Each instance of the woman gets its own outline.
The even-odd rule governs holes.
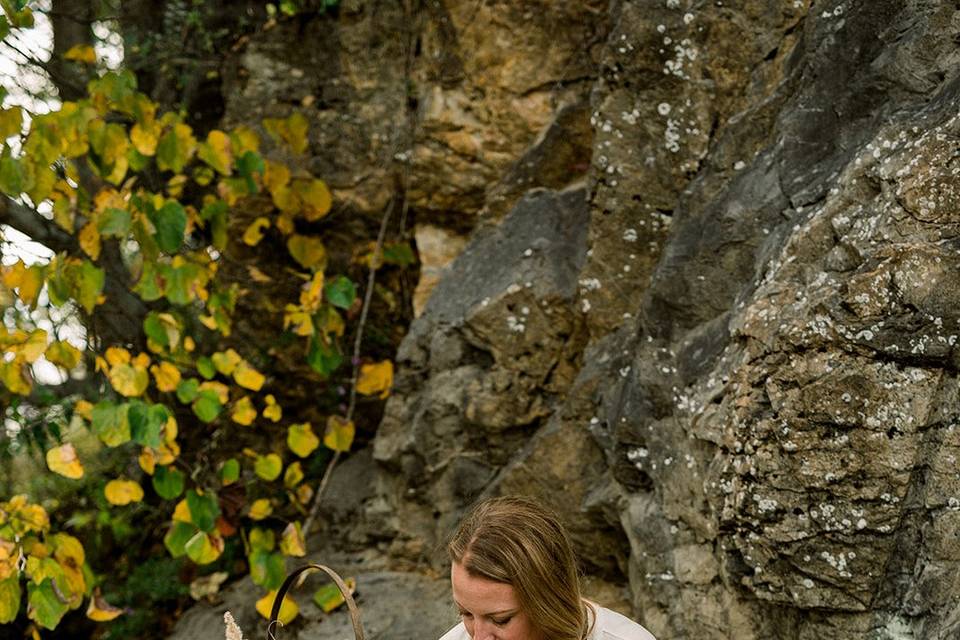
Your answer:
[[[557,516],[529,499],[517,497],[489,499],[478,504],[461,523],[447,547],[452,562],[451,577],[453,596],[463,621],[445,634],[440,640],[611,640],[656,640],[647,630],[622,615],[582,599],[575,559],[568,536]]]

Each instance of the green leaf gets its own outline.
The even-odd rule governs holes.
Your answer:
[[[105,272],[88,260],[84,259],[78,263],[74,262],[68,263],[65,275],[73,297],[88,313],[92,312],[103,289],[105,281]]]
[[[238,170],[241,176],[246,180],[248,192],[253,194],[257,193],[257,187],[253,174],[258,173],[262,175],[265,171],[265,164],[262,157],[257,153],[253,151],[246,151],[237,161]]]
[[[221,482],[225,486],[234,483],[239,479],[240,471],[240,465],[237,459],[231,458],[224,462],[220,469],[219,475]]]
[[[0,142],[12,136],[20,134],[22,129],[22,108],[15,106],[6,109],[0,110]]]
[[[197,379],[194,378],[182,379],[176,390],[177,398],[181,403],[186,404],[194,401],[198,395],[199,391],[199,383]]]
[[[282,470],[282,459],[276,453],[271,453],[265,456],[258,456],[254,465],[254,470],[257,476],[267,481],[275,480],[280,474]]]
[[[354,283],[348,278],[344,276],[339,276],[325,285],[325,294],[327,301],[332,305],[344,309],[350,308],[356,298],[356,289]]]
[[[343,360],[338,348],[335,343],[331,344],[327,344],[315,337],[311,339],[307,359],[308,363],[314,371],[323,376],[328,376],[339,367]]]
[[[218,396],[214,391],[208,390],[204,390],[199,392],[195,400],[193,401],[192,408],[195,414],[203,421],[209,423],[216,419],[222,411],[223,407],[219,400]]]
[[[416,258],[412,249],[408,242],[399,242],[386,245],[383,250],[383,262],[387,264],[392,264],[403,267],[412,265],[416,262]]]
[[[155,469],[152,484],[155,491],[161,498],[169,500],[177,498],[183,491],[185,483],[185,474],[177,469],[171,467],[158,465]]]
[[[143,323],[144,332],[150,340],[165,348],[169,348],[170,344],[169,335],[165,325],[157,312],[150,312],[145,319]]]
[[[216,374],[216,369],[212,360],[208,356],[203,356],[198,358],[196,364],[197,370],[206,380],[210,380],[214,378]]]
[[[55,591],[52,580],[48,577],[38,585],[32,582],[28,583],[28,617],[35,621],[42,627],[49,629],[54,629],[68,610],[68,605],[62,602]]]
[[[25,170],[20,160],[5,154],[0,160],[0,191],[14,198],[18,197],[21,193],[27,189],[28,182]]]
[[[14,621],[18,614],[22,595],[18,575],[14,574],[6,579],[0,581],[0,624],[6,624]]]
[[[130,212],[124,209],[114,208],[107,208],[101,213],[97,223],[97,228],[101,235],[121,238],[125,237],[130,231],[132,218]]]
[[[161,433],[162,429],[170,415],[168,410],[163,404],[154,404],[150,405],[138,400],[134,400],[129,403],[128,418],[132,439],[140,445],[157,448],[162,444]]]
[[[162,171],[169,170],[179,174],[192,156],[196,149],[197,143],[189,126],[182,124],[175,124],[168,132],[161,137],[158,143],[156,156],[158,168]]]
[[[92,411],[91,427],[94,433],[109,447],[116,447],[131,440],[130,427],[127,414],[128,408],[127,404],[116,405],[108,401],[101,401],[95,405]]]
[[[281,586],[286,576],[285,559],[280,553],[272,553],[266,550],[259,549],[254,551],[248,556],[250,575],[253,582],[267,590],[275,590]]]
[[[150,302],[160,299],[164,294],[162,275],[158,265],[151,261],[144,261],[141,277],[134,290],[144,301]]]
[[[198,528],[189,523],[179,521],[175,521],[170,529],[164,537],[164,544],[173,557],[177,558],[186,554],[185,544],[198,532]]]
[[[229,210],[227,203],[221,200],[216,200],[205,205],[201,211],[201,219],[207,221],[211,235],[213,246],[222,252],[227,247],[227,214]]]
[[[182,244],[187,222],[187,216],[184,208],[178,202],[171,200],[166,202],[162,208],[149,217],[157,229],[156,239],[160,249],[169,254],[174,254],[179,250]]]
[[[268,529],[267,530],[255,527],[250,530],[249,537],[249,543],[252,550],[272,551],[275,546],[275,535],[273,531]]]
[[[201,495],[196,491],[191,489],[187,491],[186,498],[192,521],[202,530],[206,532],[210,532],[214,530],[216,519],[220,513],[216,495],[209,492]]]

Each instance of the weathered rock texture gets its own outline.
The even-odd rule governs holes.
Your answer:
[[[243,119],[262,105],[315,95],[314,168],[330,176],[341,202],[374,213],[400,188],[418,223],[476,233],[440,281],[399,352],[396,385],[374,444],[375,478],[350,524],[355,543],[376,543],[399,559],[437,562],[434,550],[469,503],[483,494],[533,493],[564,514],[598,591],[615,599],[616,586],[629,584],[633,613],[661,638],[733,639],[952,638],[960,634],[960,384],[956,343],[960,334],[959,13],[953,3],[912,0],[809,0],[546,2],[363,2],[343,1],[339,16],[300,25],[300,34],[266,33],[241,53],[228,117]]]

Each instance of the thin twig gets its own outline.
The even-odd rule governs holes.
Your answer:
[[[367,321],[375,283],[377,269],[382,258],[382,251],[388,224],[394,208],[396,197],[390,200],[382,219],[373,255],[370,262],[368,281],[354,343],[352,360],[353,372],[350,389],[350,398],[345,418],[348,423],[352,420],[356,404],[356,390],[360,368],[360,352],[365,325]],[[316,492],[307,518],[302,529],[304,537],[308,536],[319,510],[321,500],[334,468],[341,456],[342,451],[336,451],[334,455],[329,462]]]

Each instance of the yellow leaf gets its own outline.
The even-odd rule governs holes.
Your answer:
[[[74,406],[74,411],[83,418],[88,421],[92,421],[92,416],[93,404],[85,400],[78,400]]]
[[[272,506],[269,499],[258,499],[251,504],[248,514],[251,519],[259,521],[269,516],[272,512]]]
[[[217,394],[219,402],[224,405],[229,402],[229,387],[222,383],[215,381],[207,381],[200,384],[199,389],[201,391],[209,390]]]
[[[314,492],[312,488],[307,484],[303,484],[298,487],[296,491],[296,497],[299,502],[304,505],[309,504],[313,496]]]
[[[209,534],[199,530],[185,545],[188,556],[198,565],[203,565],[208,564],[216,560],[221,554],[224,548],[224,542],[222,536],[216,531]]]
[[[131,364],[136,368],[141,369],[145,369],[150,365],[151,359],[146,353],[142,352],[132,359]]]
[[[46,454],[46,462],[49,469],[54,472],[71,479],[78,479],[84,476],[84,470],[73,445],[68,443],[61,446],[50,449]]]
[[[316,604],[326,613],[330,613],[346,602],[345,599],[338,586],[332,583],[328,583],[315,592],[313,599]],[[348,589],[350,594],[353,595],[356,589],[356,582],[354,578],[348,577],[343,580]]]
[[[110,368],[108,377],[112,386],[117,392],[126,397],[136,397],[142,395],[148,386],[149,378],[145,368],[136,367],[131,364],[119,364]]]
[[[142,470],[149,475],[154,475],[157,460],[155,452],[150,447],[144,447],[141,453],[138,457],[138,463]]]
[[[217,352],[211,355],[211,359],[217,371],[226,376],[231,375],[236,368],[244,359],[233,349],[231,348],[224,352]]]
[[[157,387],[161,392],[170,392],[175,391],[181,379],[181,375],[178,369],[172,364],[168,362],[162,361],[157,365],[150,366],[150,370],[155,379]]]
[[[138,483],[128,480],[118,480],[109,481],[104,490],[106,499],[113,505],[121,506],[129,504],[133,502],[140,502],[143,498],[144,494],[143,490]]]
[[[285,330],[292,326],[293,330],[296,335],[306,337],[314,335],[315,331],[312,315],[308,312],[295,305],[287,305],[284,317],[284,322],[283,326]]]
[[[325,248],[322,242],[319,238],[294,234],[287,240],[287,248],[293,258],[306,269],[317,270],[322,271],[326,263],[326,253]]]
[[[268,394],[265,399],[266,405],[263,411],[263,416],[268,419],[274,422],[278,422],[282,416],[282,410],[279,404],[277,404],[273,394]]]
[[[213,331],[217,330],[218,328],[217,322],[213,316],[202,315],[198,318],[204,326],[210,330]]]
[[[79,44],[72,47],[64,54],[64,59],[90,65],[96,64],[96,54],[94,49],[92,46],[84,44]]]
[[[123,614],[123,610],[111,605],[98,594],[94,594],[90,599],[86,615],[90,619],[99,622],[104,622],[113,620]]]
[[[323,441],[325,446],[330,449],[336,451],[347,452],[352,444],[355,434],[355,427],[354,423],[338,416],[329,416]]]
[[[294,188],[303,203],[303,214],[305,219],[309,221],[314,221],[320,219],[330,211],[332,203],[332,197],[327,186],[322,180],[317,179],[313,179],[308,181],[295,181]]]
[[[69,371],[76,367],[79,363],[82,355],[81,351],[66,341],[55,341],[48,346],[44,355],[50,362],[63,368]]]
[[[85,552],[82,545],[78,539],[65,533],[57,533],[52,536],[51,540],[54,547],[54,558],[62,569],[66,580],[66,591],[71,603],[71,607],[78,606],[82,600],[82,595],[86,589],[86,580],[83,573],[83,567],[85,560]]]
[[[175,441],[168,441],[160,446],[157,450],[157,463],[162,466],[166,466],[172,464],[180,454],[180,447]]]
[[[265,160],[265,171],[263,177],[263,181],[264,185],[274,198],[274,202],[278,208],[282,208],[277,204],[275,195],[277,192],[286,188],[290,181],[291,175],[289,168],[283,164]]]
[[[255,246],[263,239],[263,230],[270,227],[270,222],[268,218],[262,216],[255,219],[247,228],[243,235],[243,242],[250,247]]]
[[[193,338],[188,335],[184,340],[184,348],[189,354],[195,350],[196,344]]]
[[[290,235],[295,229],[295,224],[291,212],[284,212],[277,217],[276,224],[277,229],[284,235]]]
[[[226,176],[232,174],[232,147],[230,137],[222,131],[218,130],[212,130],[208,135],[206,141],[199,146],[198,157],[209,165],[219,173]]]
[[[78,242],[82,250],[94,260],[98,259],[101,248],[101,238],[96,223],[91,221],[81,229],[78,235]]]
[[[7,389],[13,393],[26,396],[30,394],[32,389],[32,383],[29,374],[29,367],[20,360],[12,360],[14,361],[0,363],[0,380]]]
[[[280,608],[278,615],[278,619],[281,624],[285,626],[294,620],[299,613],[299,608],[295,601],[288,596],[285,596]],[[256,611],[264,618],[269,620],[271,613],[278,591],[275,590],[268,593],[256,602]]]
[[[251,128],[241,125],[234,128],[230,134],[230,138],[233,144],[234,153],[238,157],[242,156],[245,152],[250,151],[258,152],[260,141],[258,136]]]
[[[284,486],[290,489],[295,487],[303,480],[304,475],[300,461],[296,461],[288,466],[284,474]]]
[[[231,417],[234,421],[241,425],[248,426],[253,423],[257,416],[257,412],[253,404],[248,396],[243,396],[235,405]]]
[[[311,280],[303,285],[300,292],[299,301],[303,311],[311,314],[319,308],[322,298],[324,282],[324,276],[322,271],[318,271],[313,276]]]
[[[356,386],[357,392],[366,395],[373,395],[379,393],[381,398],[385,398],[388,396],[393,383],[393,363],[387,359],[378,363],[362,365],[360,371]]]
[[[241,361],[237,366],[233,372],[233,376],[236,383],[242,387],[254,391],[259,391],[262,387],[266,378],[245,361]]]
[[[40,329],[35,329],[28,334],[23,342],[19,345],[17,349],[24,360],[29,363],[33,363],[43,355],[47,348],[47,331]]]
[[[12,136],[20,134],[22,130],[23,114],[22,110],[19,106],[14,106],[9,108],[0,110],[0,142]]]
[[[305,458],[311,454],[320,444],[319,438],[313,433],[310,423],[292,424],[288,429],[287,443],[290,450],[300,457]]]
[[[109,347],[106,351],[104,355],[108,363],[112,366],[119,364],[129,363],[131,359],[130,353],[125,349],[118,347]]]
[[[141,154],[149,157],[155,154],[162,128],[161,124],[157,120],[152,120],[148,123],[138,123],[133,126],[130,133],[130,139],[135,149]]]
[[[178,521],[188,523],[192,523],[191,514],[186,499],[181,499],[176,506],[172,518],[173,521]]]
[[[164,426],[164,438],[167,443],[173,443],[178,435],[178,424],[173,416],[169,416]]]
[[[296,557],[302,557],[306,555],[306,550],[300,523],[298,522],[290,522],[283,532],[280,544],[280,550],[284,555]]]
[[[255,266],[249,265],[247,267],[248,273],[253,281],[259,283],[269,283],[273,281],[270,277],[265,274]]]

